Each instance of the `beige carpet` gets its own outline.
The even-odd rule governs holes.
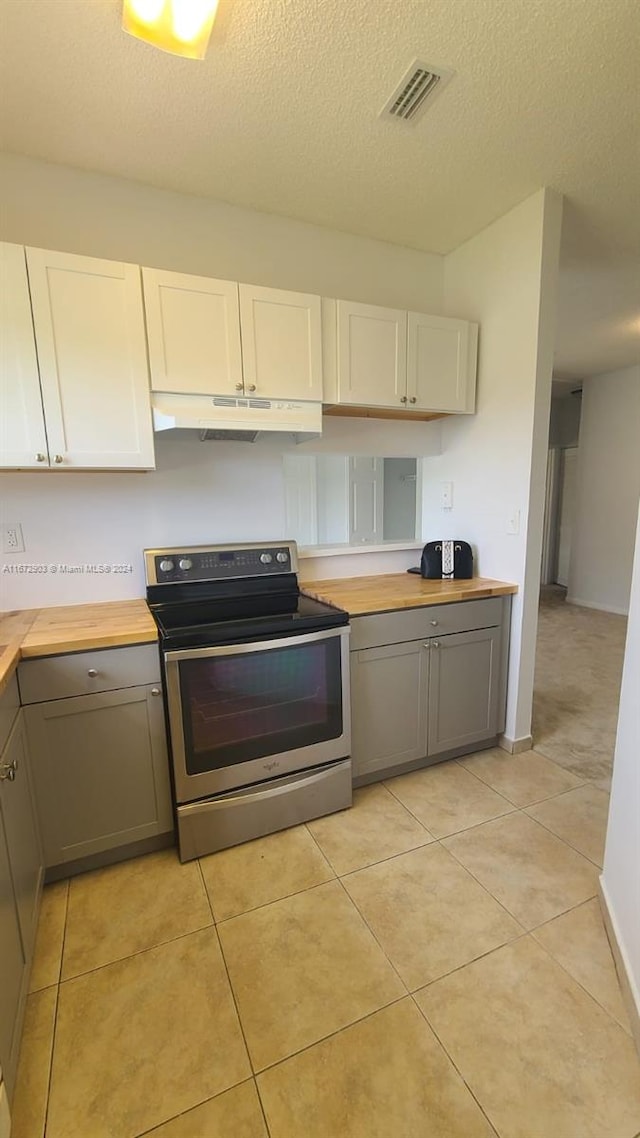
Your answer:
[[[564,589],[555,586],[542,589],[539,619],[533,712],[533,737],[536,750],[582,778],[594,780],[605,790],[610,787],[627,621],[625,617],[567,604]]]

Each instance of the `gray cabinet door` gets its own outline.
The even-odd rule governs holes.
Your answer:
[[[163,706],[159,689],[149,685],[33,705],[25,710],[46,867],[57,865],[170,831],[173,826]]]
[[[37,922],[40,894],[44,870],[29,768],[29,759],[23,715],[19,714],[0,762],[0,774],[10,772],[14,778],[4,777],[0,782],[0,810],[3,820],[24,951],[27,961],[31,958]]]
[[[17,1058],[23,989],[26,979],[26,961],[21,938],[3,821],[0,813],[0,1064],[11,1095]]]
[[[355,779],[426,756],[426,720],[428,652],[424,641],[420,640],[368,649],[351,653],[352,733],[352,762]]]
[[[430,757],[490,738],[497,734],[499,713],[501,628],[489,628],[431,639],[428,714],[428,753]]]

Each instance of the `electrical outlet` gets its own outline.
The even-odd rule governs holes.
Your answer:
[[[450,481],[444,481],[440,483],[441,492],[440,499],[441,510],[449,510],[453,508],[453,483]]]
[[[0,528],[2,532],[2,547],[3,553],[10,554],[24,552],[25,548],[22,530],[20,523],[3,523]]]

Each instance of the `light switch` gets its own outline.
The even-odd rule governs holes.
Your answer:
[[[507,534],[512,535],[518,535],[520,532],[520,508],[515,508],[510,514],[507,520]]]
[[[449,510],[453,508],[453,483],[449,481],[445,481],[440,484],[441,489],[440,500],[440,505],[443,510]]]

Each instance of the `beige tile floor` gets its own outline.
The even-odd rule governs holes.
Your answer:
[[[634,1138],[640,1131],[640,1071],[595,895],[605,821],[601,791],[537,752],[514,756],[490,751],[358,791],[353,809],[183,866],[169,850],[46,888],[14,1109],[14,1138],[407,1138]]]
[[[533,740],[537,750],[583,780],[596,780],[605,790],[610,788],[627,622],[626,617],[565,603],[566,590],[558,586],[543,587],[539,611],[533,716]]]

